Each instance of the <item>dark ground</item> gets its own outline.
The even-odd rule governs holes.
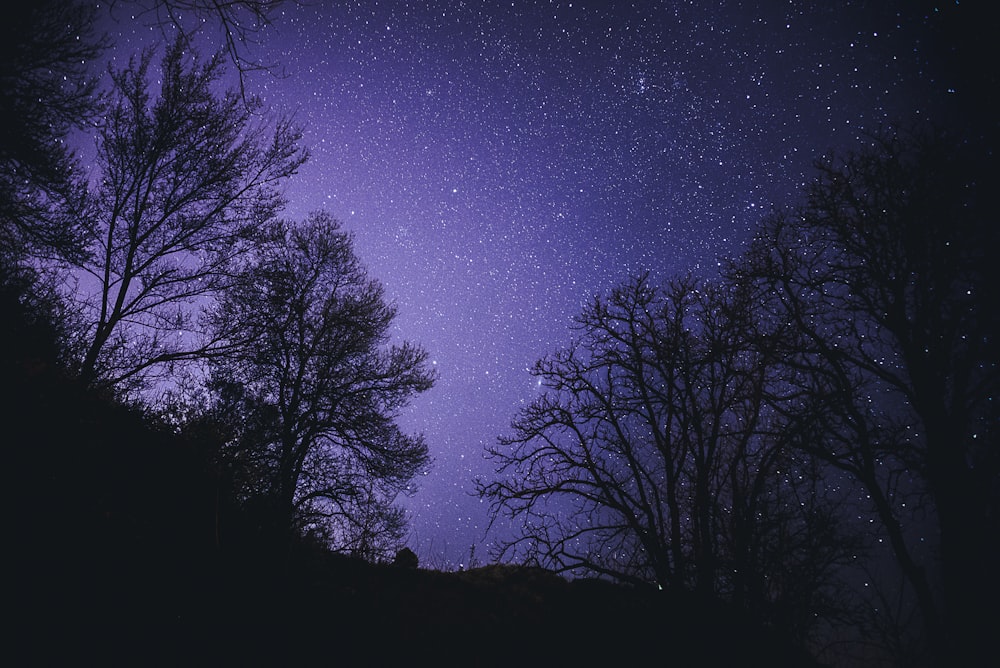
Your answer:
[[[809,659],[730,608],[664,592],[642,591],[593,580],[568,581],[543,570],[497,565],[455,573],[373,565],[333,555],[298,558],[296,565],[280,576],[266,575],[248,564],[222,572],[184,575],[149,572],[125,564],[36,580],[19,612],[23,635],[19,633],[28,662],[55,665],[269,665],[390,666],[413,665],[456,666],[796,666],[811,665]]]

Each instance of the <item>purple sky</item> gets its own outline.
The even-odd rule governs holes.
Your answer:
[[[711,276],[719,256],[737,253],[770,206],[793,204],[816,156],[826,149],[850,150],[861,132],[885,121],[936,116],[960,91],[936,72],[935,13],[926,19],[916,3],[734,2],[509,2],[316,2],[287,6],[260,35],[251,55],[285,70],[284,78],[254,73],[247,84],[277,112],[291,112],[302,126],[313,157],[289,185],[286,218],[297,219],[324,208],[355,234],[356,251],[398,307],[396,334],[428,349],[440,380],[400,418],[406,430],[424,432],[435,464],[406,505],[413,517],[410,544],[427,566],[452,567],[467,561],[472,544],[480,561],[488,557],[487,506],[471,495],[474,477],[492,473],[482,454],[538,390],[527,370],[537,358],[569,342],[571,320],[588,298],[648,269],[656,282],[687,270]],[[164,37],[120,5],[108,27],[122,57]]]

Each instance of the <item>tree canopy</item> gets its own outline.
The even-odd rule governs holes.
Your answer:
[[[107,44],[93,34],[94,8],[56,0],[39,0],[10,13],[0,24],[0,131],[0,246],[7,262],[20,261],[24,255],[51,257],[79,257],[89,222],[82,214],[82,191],[79,166],[68,146],[70,132],[87,128],[99,112],[98,80],[91,68]]]
[[[252,246],[255,232],[284,206],[281,185],[306,160],[307,152],[298,146],[300,131],[287,119],[279,119],[271,130],[234,90],[218,96],[212,90],[222,73],[222,58],[217,55],[203,62],[188,53],[181,38],[168,48],[162,60],[159,93],[153,98],[149,70],[154,51],[149,50],[113,76],[115,94],[99,135],[97,163],[99,178],[92,206],[93,223],[87,241],[88,257],[78,266],[87,276],[68,297],[81,309],[80,374],[87,383],[116,387],[121,391],[143,388],[149,377],[173,364],[218,353],[217,343],[197,328],[197,309],[229,285],[236,260]]]
[[[351,237],[326,213],[315,213],[302,223],[272,222],[264,227],[237,281],[224,295],[210,316],[213,326],[226,341],[228,352],[211,363],[217,415],[230,416],[233,436],[223,453],[232,466],[239,467],[245,483],[240,493],[248,500],[265,500],[280,530],[325,530],[335,544],[365,552],[373,549],[394,550],[396,545],[384,538],[400,539],[401,517],[391,503],[430,462],[422,437],[403,434],[393,420],[413,396],[430,388],[435,378],[426,366],[426,353],[414,344],[390,344],[388,331],[396,310],[386,302],[381,284],[368,277],[353,251]]]

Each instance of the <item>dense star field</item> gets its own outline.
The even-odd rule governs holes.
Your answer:
[[[439,378],[400,418],[406,430],[425,434],[434,463],[405,504],[411,514],[411,545],[428,566],[453,567],[488,556],[487,507],[474,496],[473,478],[492,473],[483,450],[505,432],[512,417],[540,391],[528,370],[535,360],[570,341],[572,318],[587,300],[646,270],[656,283],[686,271],[711,277],[721,257],[738,254],[769,209],[795,204],[815,159],[824,151],[857,149],[864,133],[888,122],[927,119],[944,124],[966,107],[972,94],[949,68],[949,22],[962,7],[924,3],[678,2],[517,2],[502,4],[472,2],[309,2],[283,5],[272,24],[258,29],[248,54],[272,71],[248,73],[246,87],[277,112],[291,112],[302,127],[312,156],[288,186],[285,217],[296,221],[322,208],[353,232],[357,253],[398,309],[394,335],[427,348]],[[116,66],[155,40],[162,45],[171,37],[133,5],[114,4],[101,25],[113,40]],[[214,29],[205,29],[205,50],[221,45]]]

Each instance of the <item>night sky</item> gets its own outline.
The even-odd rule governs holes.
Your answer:
[[[925,119],[945,123],[968,96],[958,80],[950,79],[940,24],[964,7],[914,2],[508,2],[313,2],[305,6],[288,3],[257,36],[249,54],[285,76],[252,72],[246,83],[276,113],[291,113],[302,127],[313,157],[287,187],[286,218],[296,220],[324,208],[354,233],[356,252],[399,309],[394,334],[427,348],[440,380],[399,418],[405,430],[424,432],[435,464],[405,504],[411,514],[411,544],[427,567],[454,567],[467,562],[472,545],[480,562],[489,557],[487,506],[472,495],[474,478],[493,472],[482,453],[539,390],[528,370],[535,360],[570,341],[572,318],[593,294],[604,293],[638,272],[649,271],[655,283],[688,271],[711,277],[721,256],[737,255],[769,208],[794,204],[820,152],[857,148],[861,134],[886,122]],[[166,37],[130,5],[116,5],[100,26],[113,38],[117,61]],[[205,44],[218,34],[206,27]]]

